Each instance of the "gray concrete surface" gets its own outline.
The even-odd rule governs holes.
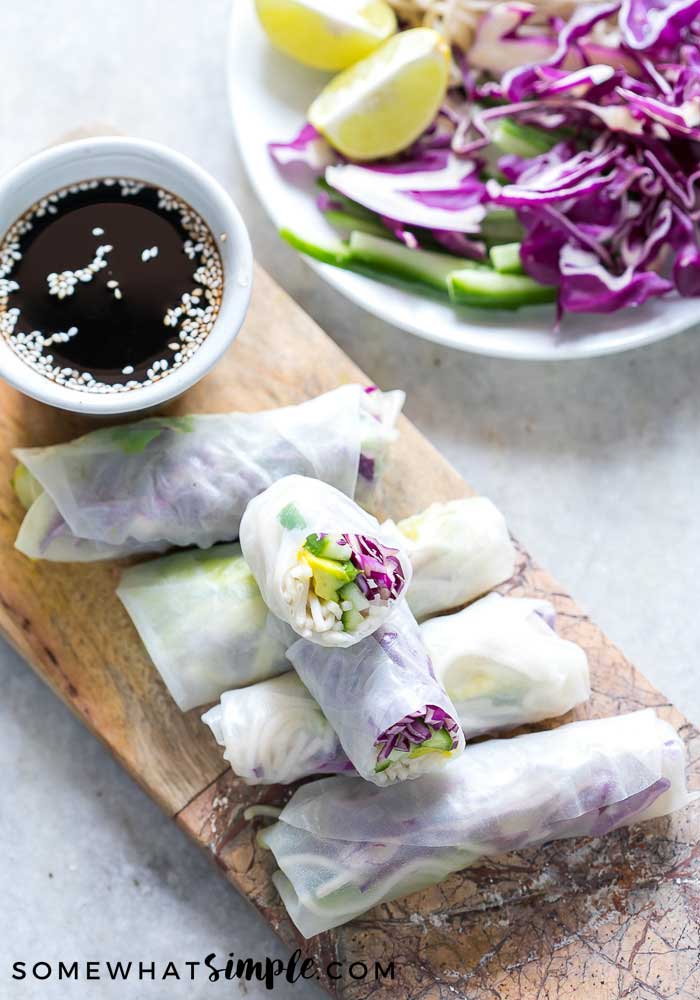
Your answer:
[[[456,353],[401,334],[341,301],[280,243],[242,174],[229,125],[224,78],[229,0],[123,0],[118,4],[72,0],[28,0],[3,4],[0,171],[64,133],[89,121],[109,121],[125,132],[165,142],[196,158],[233,192],[249,226],[259,260],[382,386],[402,386],[408,393],[407,413],[470,481],[503,509],[513,530],[578,599],[627,654],[694,722],[700,722],[698,578],[700,467],[697,456],[700,413],[698,332],[691,332],[639,352],[587,362],[549,365],[500,362]],[[10,960],[198,959],[209,952],[284,956],[270,931],[6,646],[0,645],[0,896],[9,925],[0,935],[0,996],[25,1000],[71,997],[135,998],[239,996],[236,984],[145,983],[114,987],[103,981],[78,985],[9,981]],[[281,987],[274,996],[317,997],[315,986]],[[246,997],[270,995],[250,985]]]

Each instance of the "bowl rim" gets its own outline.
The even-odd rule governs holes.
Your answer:
[[[71,140],[33,155],[0,177],[0,204],[21,196],[22,190],[44,178],[43,192],[46,196],[62,185],[51,182],[51,173],[76,164],[76,181],[92,179],[89,166],[91,160],[130,156],[143,159],[145,173],[157,173],[159,165],[182,179],[182,186],[199,195],[210,207],[209,213],[193,206],[210,228],[224,267],[224,291],[220,309],[212,330],[191,358],[164,378],[152,384],[124,392],[90,393],[57,384],[39,373],[14,352],[5,339],[0,336],[0,377],[24,394],[56,408],[84,414],[115,416],[150,410],[180,395],[199,381],[217,362],[238,334],[248,311],[253,282],[253,256],[249,234],[239,211],[230,195],[217,180],[190,158],[167,146],[149,140],[114,135]],[[34,198],[26,204],[13,207],[8,228],[38,198]],[[197,198],[185,196],[172,182],[162,184],[189,203]],[[111,171],[100,168],[98,176],[110,176]],[[0,240],[4,238],[7,227],[3,227]],[[226,234],[225,245],[221,241],[221,234]],[[148,184],[158,182],[144,178]]]

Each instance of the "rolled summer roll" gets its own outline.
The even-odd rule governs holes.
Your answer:
[[[20,465],[14,481],[19,497],[33,500],[18,534],[16,546],[29,557],[61,561],[90,561],[193,545],[206,548],[219,541],[235,540],[247,502],[281,476],[296,473],[323,479],[348,494],[366,498],[370,484],[380,477],[387,447],[395,437],[394,423],[404,401],[403,392],[386,393],[349,384],[300,405],[254,413],[210,414],[171,418],[155,417],[119,427],[102,428],[64,445],[14,450]]]
[[[410,584],[412,571],[407,555],[388,540],[378,522],[349,498],[329,484],[293,474],[282,478],[250,502],[241,521],[240,540],[242,551],[269,609],[304,638],[324,646],[347,647],[369,635],[385,621]]]
[[[224,756],[236,774],[245,778],[249,784],[288,784],[308,774],[334,774],[355,771],[342,749],[336,734],[325,718],[320,708],[293,671],[242,689],[224,692],[219,703],[202,716],[202,720],[210,727],[218,743],[225,748]]]
[[[437,674],[454,706],[466,740],[500,728],[532,723],[562,715],[588,698],[590,693],[587,658],[580,646],[558,637],[552,628],[555,612],[548,602],[523,598],[505,598],[492,593],[458,614],[434,619],[420,626],[421,637]],[[226,693],[219,704],[202,718],[212,729],[235,773],[251,784],[287,783],[314,774],[341,773],[352,769],[337,734],[296,672]],[[255,735],[251,740],[250,719],[256,720]]]
[[[117,591],[154,663],[174,700],[182,711],[213,701],[229,688],[272,677],[289,669],[285,651],[296,638],[294,631],[273,620],[236,542],[203,550],[190,550],[140,564],[124,571]]]
[[[482,497],[471,497],[444,503],[434,503],[421,513],[395,523],[387,522],[386,527],[395,529],[412,563],[415,580],[407,597],[410,608],[418,620],[461,606],[485,593],[512,576],[515,567],[516,553],[503,516],[489,499]]]
[[[421,636],[430,654],[437,676],[453,700],[467,739],[498,729],[533,723],[562,715],[591,696],[587,656],[581,647],[558,636],[554,630],[555,612],[551,604],[542,600],[504,597],[494,592],[457,613],[432,619],[421,625]]]
[[[557,839],[582,836],[601,836],[617,828],[668,814],[691,801],[686,787],[684,745],[672,727],[650,709],[618,717],[572,723],[554,730],[473,745],[439,773],[384,789],[344,777],[326,778],[298,789],[273,826],[259,833],[260,844],[273,850],[279,869],[272,878],[294,923],[307,938],[344,923],[375,906],[432,885],[481,859]]]
[[[238,545],[216,546],[204,553],[196,549],[176,553],[124,570],[117,593],[126,607],[154,663],[179,706],[184,710],[213,701],[230,689],[252,684],[290,669],[280,642],[273,642],[269,628],[256,632],[267,620],[267,609]],[[408,603],[415,588],[420,588],[424,579],[434,581],[441,573],[442,547],[432,543],[424,549],[419,543],[417,565],[407,591]],[[445,504],[432,504],[431,520],[443,508],[464,507],[464,516],[478,511],[472,498]],[[461,572],[472,580],[470,549],[462,545]],[[459,593],[466,601],[479,595],[462,586]],[[243,601],[245,615],[231,610]],[[290,628],[288,646],[297,638]],[[459,537],[445,542],[460,547]],[[464,531],[461,538],[474,537],[474,532]],[[257,634],[262,645],[260,650],[254,643]],[[436,610],[448,611],[449,604]],[[473,558],[478,558],[478,543]],[[444,523],[454,523],[451,516]]]
[[[350,647],[328,650],[305,640],[298,640],[287,652],[288,658],[339,739],[341,747],[360,776],[379,786],[415,777],[441,766],[464,751],[464,737],[453,705],[434,673],[430,658],[422,642],[418,626],[406,603],[402,600],[387,622],[361,642]]]

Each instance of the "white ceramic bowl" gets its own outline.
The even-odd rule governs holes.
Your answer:
[[[117,137],[102,137],[67,143],[48,150],[29,159],[0,179],[0,240],[15,220],[41,198],[66,185],[96,178],[113,176],[134,178],[170,190],[192,206],[210,227],[223,262],[224,290],[219,314],[210,334],[190,359],[156,383],[124,392],[92,394],[56,384],[33,369],[14,352],[5,338],[0,337],[0,376],[23,393],[55,407],[85,414],[118,415],[150,409],[178,396],[201,379],[212,367],[235,338],[245,318],[251,296],[253,260],[249,236],[239,213],[228,193],[208,174],[189,159],[162,145],[138,139]]]

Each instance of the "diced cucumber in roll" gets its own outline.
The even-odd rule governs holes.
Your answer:
[[[351,562],[332,559],[326,559],[307,552],[306,561],[312,571],[314,588],[317,597],[330,601],[338,601],[338,591],[347,583],[352,581],[357,576],[358,572]]]
[[[375,772],[380,773],[388,768],[393,764],[405,762],[407,760],[414,760],[432,753],[441,753],[450,754],[454,747],[454,741],[452,735],[445,729],[431,729],[431,736],[413,747],[409,751],[395,750],[385,759],[376,764]]]
[[[370,606],[370,602],[357,585],[356,583],[351,582],[344,585],[338,593],[342,602],[350,602],[354,610],[360,612],[367,610]]]
[[[409,759],[414,759],[431,752],[440,752],[449,753],[453,748],[454,742],[451,734],[444,729],[433,730],[431,737],[415,747],[408,753]]]
[[[350,546],[343,538],[339,539],[327,534],[314,534],[307,536],[303,547],[314,555],[327,559],[346,561],[350,558],[352,551]]]
[[[363,616],[355,609],[354,608],[343,612],[341,619],[344,631],[349,632],[353,632],[360,626],[363,624]]]

